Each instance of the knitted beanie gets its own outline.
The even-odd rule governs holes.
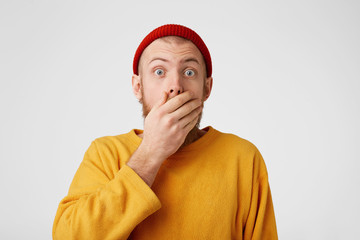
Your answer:
[[[175,24],[168,24],[159,27],[155,29],[146,36],[140,44],[137,49],[134,57],[133,64],[133,70],[134,74],[138,74],[138,66],[141,55],[147,46],[151,44],[155,40],[162,37],[169,36],[178,36],[186,39],[190,41],[197,46],[204,58],[206,66],[207,73],[207,77],[210,77],[212,73],[212,68],[211,57],[209,51],[207,47],[199,35],[194,31],[184,26]]]

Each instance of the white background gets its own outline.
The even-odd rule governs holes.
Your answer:
[[[255,1],[132,1],[31,1],[1,0],[0,5],[0,175],[0,239],[51,239],[52,226],[59,201],[66,195],[73,176],[92,140],[98,137],[128,132],[133,128],[142,128],[141,106],[131,92],[132,59],[136,48],[144,36],[154,28],[167,23],[179,23],[194,29],[202,36],[212,54],[214,83],[212,94],[205,107],[202,127],[210,125],[223,132],[232,132],[254,143],[262,153],[268,168],[280,239],[358,239],[360,235],[359,157],[360,109],[360,2],[355,0]]]

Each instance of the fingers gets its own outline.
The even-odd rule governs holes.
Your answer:
[[[197,108],[201,106],[202,104],[201,100],[199,99],[194,99],[187,102],[180,107],[176,110],[170,114],[173,118],[177,119],[181,119],[192,112],[193,111]]]
[[[191,100],[193,98],[193,94],[190,92],[188,91],[181,94],[176,96],[176,97],[170,99],[164,106],[166,109],[165,111],[169,113],[176,111],[176,110],[187,102]]]
[[[185,129],[187,129],[189,126],[189,124],[191,128],[188,130],[190,130],[194,127],[198,120],[198,118],[202,110],[202,106],[196,108],[188,114],[179,120],[179,125]],[[194,122],[196,123],[193,123]]]
[[[183,129],[184,129],[185,132],[190,132],[194,127],[197,123],[199,119],[199,115],[201,112],[202,108],[200,106],[199,108],[195,110],[190,114],[181,120],[182,122],[183,120],[183,124],[186,124]]]
[[[193,99],[193,94],[190,92],[185,92],[173,98],[172,98],[167,102],[161,106],[162,112],[168,115],[167,120],[170,125],[178,125],[182,129],[189,124],[195,126],[191,123],[195,120],[195,125],[198,116],[201,112],[202,108],[202,101],[199,99]]]
[[[161,121],[165,122],[168,128],[172,126],[173,127],[187,131],[186,129],[190,127],[194,127],[198,120],[199,115],[202,109],[202,101],[199,99],[194,99],[192,92],[185,92],[173,98],[168,99],[168,93],[164,92],[160,99],[153,107],[150,112],[157,112],[157,114],[154,113],[152,118],[156,119],[158,125]],[[147,120],[150,115],[147,117]],[[164,121],[160,120],[163,119]]]
[[[157,109],[158,108],[164,104],[165,103],[166,103],[168,96],[169,95],[165,92],[163,92],[161,97],[159,101],[155,104],[153,108]]]

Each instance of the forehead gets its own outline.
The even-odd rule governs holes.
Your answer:
[[[146,63],[148,59],[150,62],[152,58],[158,57],[162,55],[169,57],[186,57],[190,56],[194,58],[198,58],[199,62],[203,62],[204,63],[202,54],[196,46],[189,40],[180,37],[174,36],[168,36],[157,39],[150,44],[144,51],[140,59],[140,63],[145,60]]]

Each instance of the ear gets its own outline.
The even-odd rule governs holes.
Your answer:
[[[213,78],[211,77],[209,77],[205,79],[205,92],[204,101],[206,101],[209,97],[211,93],[213,81]]]
[[[132,77],[132,86],[133,92],[136,98],[141,102],[143,96],[142,95],[141,87],[142,88],[140,77],[139,75],[133,74]]]

